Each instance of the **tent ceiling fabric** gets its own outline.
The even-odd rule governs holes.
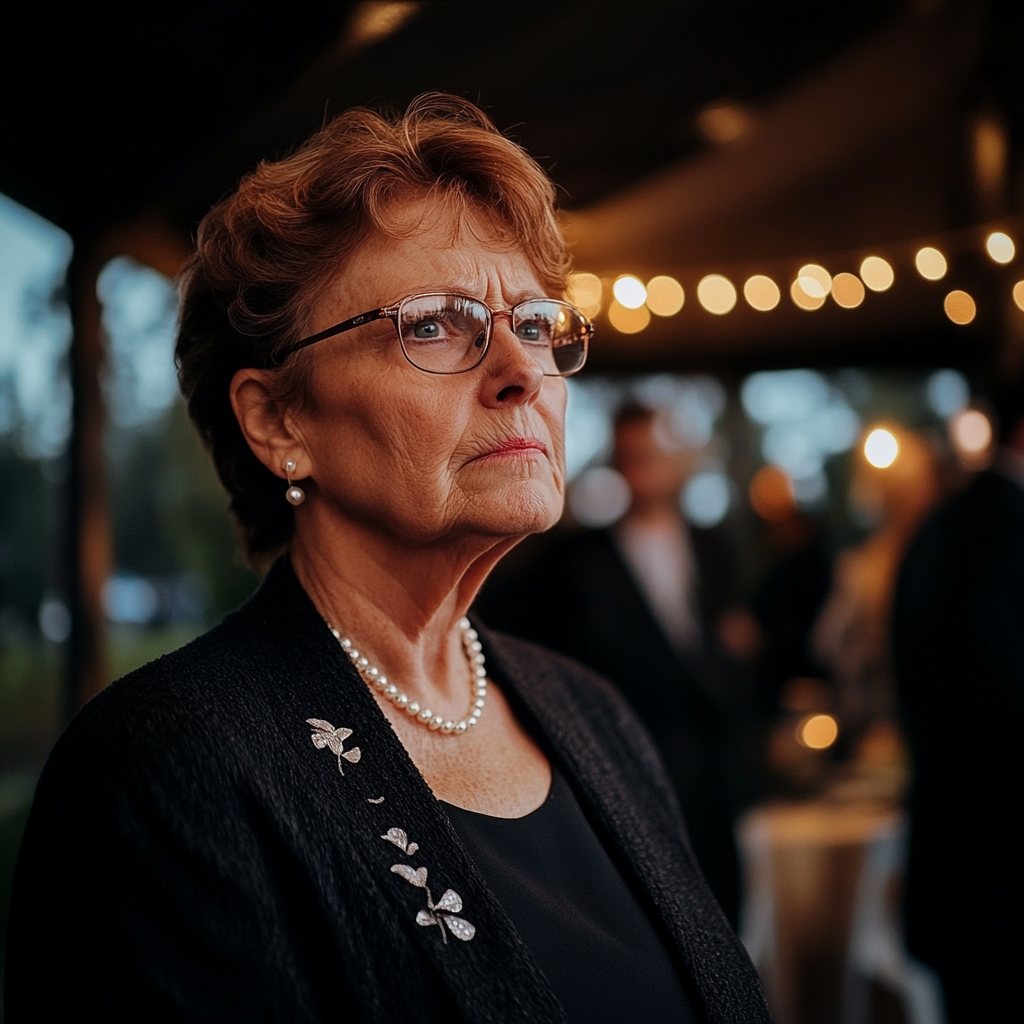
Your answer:
[[[964,196],[965,110],[994,97],[1016,141],[1021,138],[1021,15],[997,3],[873,0],[858,4],[772,5],[744,0],[665,3],[544,2],[359,4],[311,1],[182,0],[131,14],[110,0],[101,0],[59,17],[43,6],[22,8],[16,31],[23,60],[6,64],[0,119],[0,189],[87,240],[112,223],[148,218],[187,240],[204,211],[259,159],[284,154],[334,112],[360,103],[401,108],[418,93],[435,87],[471,97],[548,168],[559,186],[579,267],[599,272],[678,273],[689,291],[684,313],[628,338],[603,325],[594,364],[611,368],[777,358],[827,361],[875,351],[913,360],[945,322],[918,282],[851,312],[778,310],[768,319],[747,309],[716,319],[695,308],[690,277],[725,267],[791,275],[793,259],[805,256],[854,258],[859,247],[955,228],[975,216]],[[750,132],[733,143],[711,145],[698,128],[700,111],[725,100],[749,112]]]
[[[906,17],[845,53],[786,91],[754,116],[746,136],[687,160],[566,220],[580,265],[606,272],[626,263],[673,266],[806,254],[809,249],[840,249],[944,230],[951,226],[952,161],[957,158],[942,135],[955,125],[954,108],[977,55],[981,27],[974,11],[940,18]],[[885,222],[849,216],[848,210],[866,196],[883,207]],[[942,154],[927,145],[938,124]],[[822,184],[829,195],[824,204],[813,201]],[[884,197],[897,190],[902,201],[895,208]],[[904,153],[909,147],[912,165],[908,182]],[[930,202],[922,209],[918,197],[922,188]],[[938,195],[927,187],[938,181]],[[842,192],[835,186],[848,177]]]

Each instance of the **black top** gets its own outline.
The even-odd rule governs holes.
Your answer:
[[[521,572],[488,585],[477,604],[483,618],[498,629],[564,653],[612,681],[624,695],[656,743],[679,798],[696,858],[718,901],[733,922],[738,918],[740,876],[733,824],[736,805],[750,773],[749,752],[757,747],[744,719],[746,680],[738,666],[715,650],[710,640],[684,654],[673,647],[654,615],[639,583],[624,559],[611,529],[572,532],[542,548],[548,535],[532,538],[535,555],[516,553],[530,563]],[[706,638],[713,637],[718,620],[730,599],[728,556],[713,531],[691,530],[690,535],[698,571],[700,612]]]
[[[255,596],[210,632],[114,684],[89,703],[61,736],[40,778],[19,857],[9,916],[5,999],[7,1024],[85,1018],[105,1021],[239,1022],[477,1024],[558,1024],[566,1017],[549,983],[372,695],[330,632],[285,559],[276,564]],[[478,626],[491,678],[527,728],[558,761],[586,811],[649,903],[685,979],[699,1017],[710,1024],[765,1024],[770,1018],[756,973],[693,861],[669,783],[644,731],[611,686],[573,661]],[[472,934],[431,926],[447,909],[474,927]]]
[[[468,851],[550,983],[565,1012],[568,1024],[692,1024],[696,1018],[667,948],[587,820],[564,777],[553,764],[551,790],[545,802],[529,815],[509,820],[446,805],[447,814]]]

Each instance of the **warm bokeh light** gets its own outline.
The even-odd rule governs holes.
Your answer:
[[[944,298],[944,310],[948,318],[955,324],[964,325],[973,321],[976,315],[976,306],[974,300],[967,292],[960,290],[953,290]]]
[[[697,125],[699,130],[709,141],[721,144],[732,142],[743,136],[750,129],[751,117],[746,109],[734,103],[715,103],[705,108],[697,115]]]
[[[883,428],[877,428],[871,431],[865,440],[863,449],[866,460],[873,466],[881,469],[888,468],[896,459],[899,451],[899,447],[896,437],[889,431]]]
[[[593,318],[600,312],[603,289],[601,281],[596,275],[588,273],[576,273],[569,276],[567,295],[567,300],[583,312],[585,316]]]
[[[989,255],[996,263],[1007,264],[1013,260],[1015,253],[1015,245],[1011,238],[1003,232],[993,232],[988,235],[985,245]]]
[[[610,323],[620,332],[626,334],[638,333],[646,328],[650,322],[651,315],[646,306],[642,305],[637,308],[629,308],[623,305],[616,299],[609,305],[607,313]]]
[[[640,280],[631,275],[623,275],[616,279],[613,286],[613,294],[618,303],[628,309],[637,309],[643,305],[647,297],[646,289]]]
[[[685,299],[684,290],[680,283],[670,276],[660,275],[651,279],[647,284],[646,289],[647,293],[646,304],[649,310],[656,315],[665,317],[675,315],[682,309]]]
[[[1012,292],[1012,296],[1014,301],[1018,308],[1024,311],[1024,280],[1015,283]]]
[[[779,287],[770,277],[763,275],[753,275],[744,284],[744,296],[748,304],[754,309],[760,311],[770,311],[778,305],[781,295]]]
[[[866,294],[864,286],[860,279],[853,273],[843,272],[833,277],[831,293],[833,300],[843,308],[850,309],[858,307],[863,303]]]
[[[790,294],[792,300],[799,308],[810,311],[817,310],[824,304],[825,300],[824,296],[811,296],[802,288],[799,277],[791,283]]]
[[[836,720],[833,716],[824,713],[810,714],[802,719],[797,728],[797,739],[803,746],[816,750],[824,750],[833,745],[838,736],[838,725]]]
[[[993,435],[992,425],[984,413],[976,409],[965,409],[951,419],[949,425],[950,438],[957,450],[961,453],[972,456],[986,451],[991,443]]]
[[[751,481],[749,489],[749,499],[754,511],[763,519],[769,522],[779,522],[788,518],[796,509],[796,497],[793,483],[788,473],[778,466],[766,465],[757,471]]]
[[[804,292],[813,298],[825,298],[830,292],[832,285],[832,277],[824,267],[814,264],[808,264],[800,268],[797,278]]]
[[[737,293],[735,287],[729,279],[721,275],[713,274],[704,277],[699,283],[697,289],[698,300],[704,309],[711,313],[718,315],[726,314],[734,308],[737,298]]]
[[[936,281],[945,276],[948,268],[947,262],[943,254],[935,248],[926,246],[917,251],[915,258],[915,265],[920,275],[927,280]]]
[[[882,292],[891,287],[894,281],[894,273],[890,264],[882,258],[877,256],[869,256],[863,260],[860,269],[860,276],[865,285],[870,289],[877,292]]]

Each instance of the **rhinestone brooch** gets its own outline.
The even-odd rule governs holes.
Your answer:
[[[435,904],[427,884],[428,870],[426,866],[414,867],[404,864],[395,864],[390,867],[391,872],[403,878],[410,884],[425,891],[427,907],[418,911],[415,922],[422,927],[437,926],[446,945],[448,933],[462,941],[471,941],[477,932],[473,924],[458,915],[463,909],[462,897],[452,889],[447,889]],[[381,838],[395,845],[410,857],[419,850],[418,844],[409,841],[406,833],[402,828],[392,827]]]
[[[344,775],[342,758],[353,764],[358,763],[361,757],[360,748],[354,747],[348,750],[344,750],[344,741],[352,735],[352,730],[344,727],[336,728],[329,722],[311,717],[305,721],[314,728],[311,737],[314,746],[318,749],[328,748],[338,759],[338,769],[340,774]]]

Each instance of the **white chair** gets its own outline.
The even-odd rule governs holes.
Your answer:
[[[835,922],[843,966],[834,995],[841,1024],[870,1024],[871,981],[879,982],[902,999],[908,1024],[946,1024],[943,1003],[937,976],[906,953],[903,945],[896,897],[905,858],[906,823],[898,814],[866,805],[856,806],[810,801],[803,804],[755,808],[745,816],[739,827],[739,844],[742,852],[746,892],[740,935],[763,981],[772,1010],[780,1024],[798,1024],[802,1017],[801,968],[793,958],[810,940],[804,930],[820,931],[805,914],[821,898],[820,913],[850,918]],[[821,880],[847,872],[852,901],[841,899],[842,907],[823,899],[828,889],[818,890]],[[860,848],[864,855],[853,861],[842,851]],[[794,864],[802,871],[817,866],[818,872],[794,875]]]
[[[842,1024],[869,1024],[869,981],[877,980],[902,997],[908,1024],[945,1024],[946,1019],[940,983],[935,973],[905,952],[895,895],[901,882],[906,852],[907,825],[905,819],[899,819],[878,832],[868,844],[859,882],[850,934],[844,990]]]

